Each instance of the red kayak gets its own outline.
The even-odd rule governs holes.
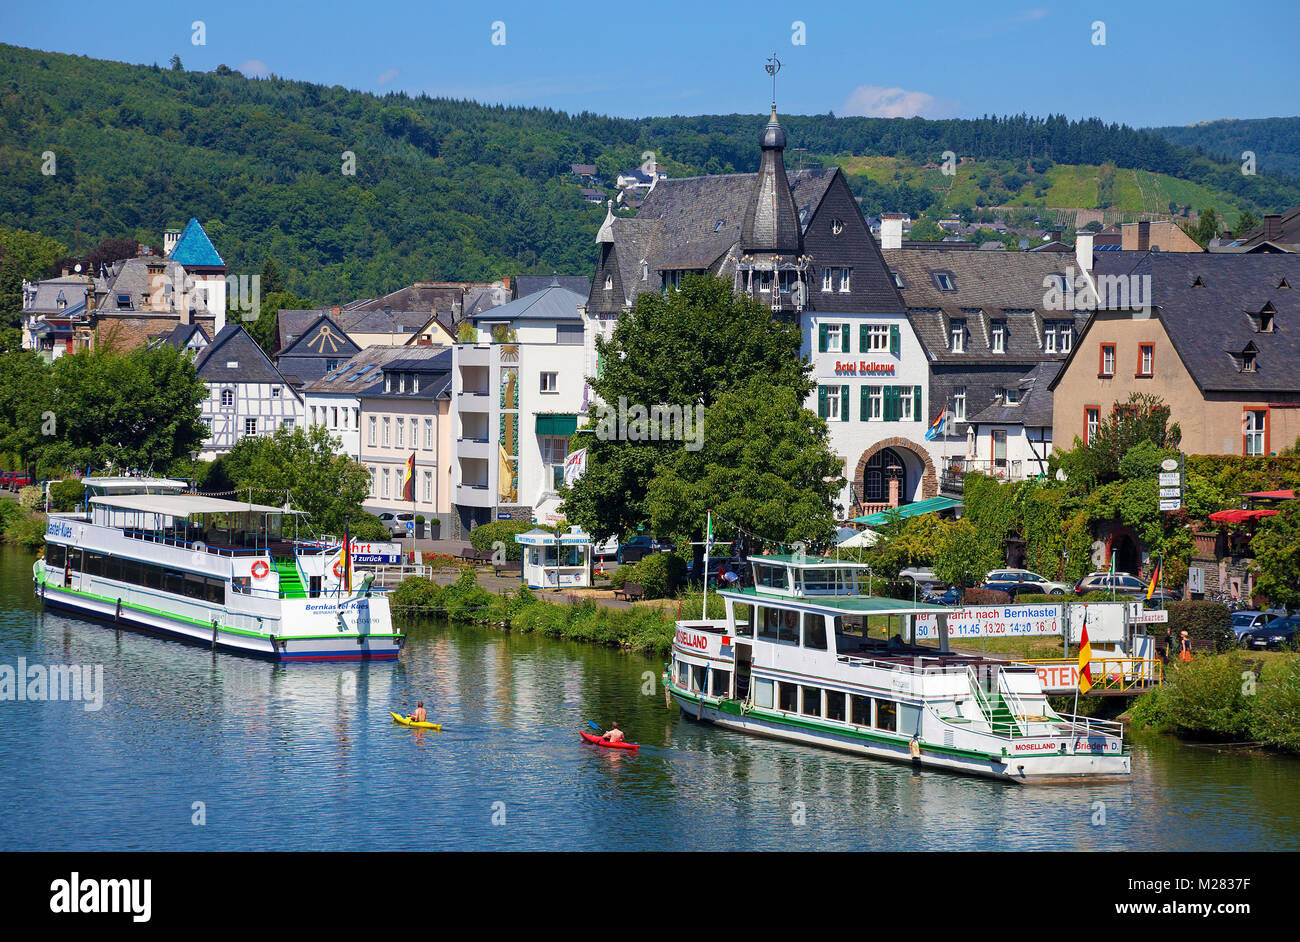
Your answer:
[[[611,742],[600,737],[584,731],[580,731],[580,735],[586,742],[609,748],[632,750],[638,750],[639,744],[623,742]]]

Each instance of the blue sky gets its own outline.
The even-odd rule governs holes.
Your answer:
[[[247,73],[276,75],[383,94],[390,90],[624,116],[764,112],[771,94],[763,63],[774,51],[784,64],[777,83],[780,112],[960,117],[1015,113],[1091,116],[1141,126],[1296,114],[1300,72],[1293,49],[1300,13],[1298,0],[1270,0],[1238,5],[1188,0],[1037,2],[818,2],[754,0],[748,3],[655,0],[647,3],[415,2],[408,0],[321,0],[311,4],[269,0],[210,0],[141,7],[79,0],[46,4],[1,0],[0,40],[22,46],[162,66],[177,52],[187,69],[210,70],[223,63]],[[194,45],[194,21],[203,22],[205,45]],[[1105,45],[1094,43],[1097,21],[1104,24]],[[803,24],[804,44],[796,44],[796,21]]]

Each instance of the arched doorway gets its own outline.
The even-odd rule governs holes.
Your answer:
[[[1136,541],[1130,533],[1120,531],[1112,534],[1110,552],[1114,570],[1120,572],[1136,575],[1140,572],[1141,560],[1141,555]]]
[[[864,501],[868,503],[882,503],[887,502],[900,504],[911,503],[911,497],[908,492],[904,460],[893,448],[885,448],[872,455],[867,461],[863,477]]]

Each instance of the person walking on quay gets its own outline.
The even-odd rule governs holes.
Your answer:
[[[1182,661],[1187,662],[1191,662],[1190,645],[1190,641],[1187,630],[1182,630],[1180,634],[1179,646],[1180,648],[1178,657]]]

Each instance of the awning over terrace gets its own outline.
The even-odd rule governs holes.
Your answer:
[[[962,505],[962,500],[946,497],[932,497],[911,503],[901,505],[896,509],[899,515],[904,518],[945,510]],[[888,523],[890,511],[883,511],[856,518],[853,522],[875,527]]]
[[[1230,509],[1209,514],[1209,519],[1216,522],[1233,524],[1278,514],[1278,510],[1260,509],[1247,510],[1239,509]]]

